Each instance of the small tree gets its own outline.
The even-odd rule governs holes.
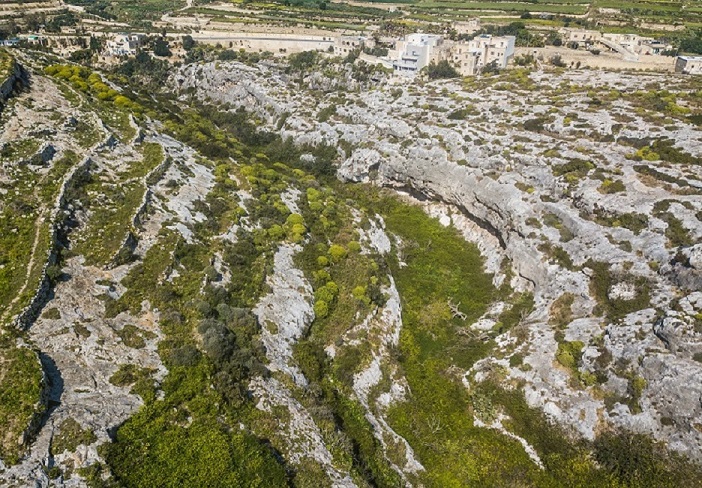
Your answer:
[[[535,64],[536,60],[534,56],[530,54],[523,54],[514,58],[514,64],[518,66],[530,66]]]
[[[496,60],[494,60],[483,67],[481,71],[482,74],[495,74],[499,73],[499,68]]]
[[[457,78],[461,76],[452,65],[446,60],[442,60],[437,63],[432,62],[425,68],[428,76],[430,80],[439,79]]]
[[[294,54],[289,57],[289,64],[290,68],[294,71],[305,71],[311,68],[316,65],[319,60],[319,54],[315,51],[306,51]]]
[[[560,67],[566,67],[566,63],[563,61],[561,56],[557,54],[558,55],[555,55],[550,58],[550,62],[553,66]]]
[[[89,46],[89,50],[97,52],[102,50],[103,45],[102,41],[98,38],[94,36],[90,36]]]
[[[46,275],[49,280],[53,283],[57,282],[63,274],[61,267],[58,265],[55,264],[47,266],[46,271]]]
[[[182,42],[183,48],[184,50],[189,51],[195,47],[196,43],[192,36],[188,35],[186,35],[182,37]]]
[[[165,57],[170,57],[171,53],[168,42],[162,38],[158,38],[154,43],[154,47],[153,51],[156,56]]]
[[[563,42],[561,37],[557,32],[551,31],[553,32],[549,32],[548,37],[547,35],[546,43],[557,47],[562,46]]]

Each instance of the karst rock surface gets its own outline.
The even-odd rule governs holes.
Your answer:
[[[631,157],[642,146],[656,140],[670,140],[674,147],[698,159],[702,154],[702,131],[690,122],[646,117],[627,96],[646,86],[664,86],[673,93],[689,90],[684,79],[661,75],[574,71],[557,74],[538,71],[515,83],[492,84],[489,77],[463,84],[457,81],[420,82],[388,80],[359,89],[350,83],[340,95],[314,75],[300,76],[299,91],[291,87],[291,76],[271,62],[252,67],[236,63],[209,63],[184,68],[172,77],[173,87],[195,89],[196,96],[246,108],[298,144],[332,144],[343,154],[337,177],[347,182],[370,182],[448,205],[448,212],[479,227],[472,235],[487,256],[508,256],[516,274],[513,285],[534,292],[535,307],[526,319],[529,340],[521,346],[529,368],[511,368],[509,376],[523,381],[528,402],[543,409],[551,418],[590,440],[609,425],[646,433],[697,459],[702,451],[702,364],[693,358],[702,351],[699,242],[702,237],[702,166]],[[581,373],[598,376],[597,382],[573,382],[573,373],[556,360],[559,333],[564,341],[583,343]],[[560,329],[553,324],[553,303],[564,295],[572,297],[571,313]],[[606,272],[608,290],[596,290],[593,262]],[[647,298],[621,315],[612,309],[617,303],[632,304],[644,294]],[[635,405],[624,401],[636,378],[639,386]],[[677,242],[668,229],[679,223],[687,237]],[[333,105],[334,115],[318,122],[317,112]],[[640,227],[622,222],[623,218],[644,216]],[[655,168],[660,179],[645,175],[647,165]],[[615,192],[606,189],[613,182],[620,186]]]

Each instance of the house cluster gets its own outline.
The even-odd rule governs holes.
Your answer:
[[[115,35],[107,40],[105,54],[108,56],[120,57],[118,56],[135,56],[143,40],[144,36],[141,34],[136,34],[120,33]]]
[[[7,39],[0,41],[0,46],[9,47],[13,47],[25,43],[31,45],[42,45],[46,44],[46,37],[33,34],[28,35],[24,34],[14,38]]]
[[[604,33],[597,31],[581,29],[567,28],[563,28],[559,32],[563,38],[564,42],[569,43],[574,42],[588,47],[596,45],[600,45],[608,48],[630,58],[637,58],[641,55],[659,55],[673,47],[653,38],[640,36],[636,34]]]
[[[480,35],[468,41],[451,41],[440,35],[419,33],[414,33],[395,41],[394,48],[388,51],[388,55],[382,58],[376,58],[375,61],[391,69],[398,75],[411,77],[416,75],[425,67],[432,63],[447,61],[462,75],[467,76],[478,74],[484,67],[491,64],[498,69],[502,69],[506,67],[509,60],[513,57],[515,49],[515,36],[496,37],[489,35]],[[334,54],[342,56],[346,55],[355,50],[374,47],[374,40],[358,36],[342,36],[334,40]]]
[[[434,62],[447,61],[454,66],[461,75],[468,76],[477,74],[486,66],[493,65],[498,69],[503,69],[514,55],[515,37],[511,36],[496,37],[489,35],[480,35],[468,41],[455,41],[445,40],[441,35],[419,34],[411,34],[396,42],[394,50],[388,55],[393,59],[392,66],[394,72],[401,75],[414,76],[423,68]]]

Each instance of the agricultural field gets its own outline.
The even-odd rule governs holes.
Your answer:
[[[137,26],[158,19],[165,13],[181,9],[186,6],[185,0],[148,0],[144,1],[130,0],[121,0],[110,2],[103,0],[69,0],[65,3],[72,5],[82,7],[86,13],[99,19],[129,23],[131,25]]]
[[[679,2],[649,1],[612,2],[607,0],[588,1],[584,0],[519,2],[432,1],[394,2],[291,1],[272,2],[235,0],[188,7],[171,13],[171,21],[176,26],[178,17],[189,19],[195,16],[220,30],[256,32],[271,27],[290,34],[295,26],[312,34],[323,35],[324,31],[377,33],[382,36],[395,36],[419,30],[436,33],[450,32],[454,22],[480,18],[484,24],[505,25],[517,22],[536,32],[565,27],[595,29],[611,32],[633,32],[674,39],[700,37],[694,29],[702,25],[702,9],[698,6]]]

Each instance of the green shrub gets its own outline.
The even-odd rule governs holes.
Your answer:
[[[332,261],[336,263],[342,260],[346,257],[348,253],[346,248],[341,245],[337,244],[332,244],[329,248],[328,252],[330,257]]]
[[[447,115],[447,119],[452,120],[463,120],[467,119],[471,115],[476,115],[480,113],[472,106],[468,106],[463,108],[457,109],[451,112]]]
[[[146,346],[145,338],[153,338],[156,336],[151,332],[145,331],[131,324],[127,324],[122,329],[115,331],[115,333],[127,347],[140,349]]]
[[[556,355],[557,361],[563,366],[573,371],[577,371],[582,355],[582,351],[584,344],[580,341],[572,341],[570,342],[562,342],[558,344],[558,349]]]
[[[154,371],[147,368],[141,368],[133,364],[122,364],[115,373],[111,376],[109,380],[111,384],[122,387],[131,386],[138,382],[138,381],[150,379],[151,375]]]
[[[348,251],[356,253],[361,251],[361,246],[359,242],[355,241],[350,241],[347,245],[347,247]]]
[[[359,285],[352,290],[352,295],[358,300],[364,301],[368,300],[366,296],[367,288],[364,286]]]
[[[18,462],[21,452],[25,446],[17,442],[30,424],[33,419],[43,414],[45,405],[40,402],[42,387],[42,369],[36,352],[26,347],[17,347],[6,340],[0,339],[0,361],[3,365],[3,373],[0,377],[0,432],[4,433],[0,439],[0,456],[6,464],[12,465]]]
[[[319,300],[315,302],[313,309],[316,317],[321,319],[327,316],[329,312],[329,308],[327,303],[323,300]]]
[[[613,180],[605,179],[599,188],[599,191],[602,193],[609,194],[626,191],[626,187],[621,180]]]
[[[537,117],[525,121],[523,124],[523,128],[528,131],[539,133],[544,133],[546,130],[544,125],[550,121],[546,117]]]
[[[335,299],[335,294],[326,286],[319,287],[314,293],[316,301],[322,301],[329,305]]]
[[[323,108],[318,112],[317,117],[317,121],[321,123],[327,122],[331,117],[337,113],[337,109],[336,105],[332,104]]]
[[[43,315],[44,318],[52,320],[58,320],[61,318],[61,314],[57,307],[51,307],[44,312]]]
[[[560,165],[556,165],[552,166],[552,171],[555,176],[561,176],[571,174],[576,175],[581,178],[588,174],[592,170],[597,167],[592,162],[580,159],[570,159],[567,163]]]
[[[565,226],[557,215],[552,213],[548,213],[543,216],[543,223],[558,230],[560,235],[561,242],[567,242],[573,239],[575,237],[570,230]]]
[[[515,326],[533,310],[534,304],[533,293],[526,292],[519,295],[516,299],[512,299],[513,303],[501,313],[498,319],[498,324],[495,329],[495,332],[499,334],[503,333],[511,329]]]
[[[672,213],[666,212],[657,215],[668,224],[665,231],[665,234],[669,241],[669,245],[673,247],[688,246],[693,245],[695,242],[688,231],[683,225],[681,221],[675,217]]]
[[[523,355],[516,353],[510,357],[509,362],[510,367],[514,368],[522,365],[524,359]]]

